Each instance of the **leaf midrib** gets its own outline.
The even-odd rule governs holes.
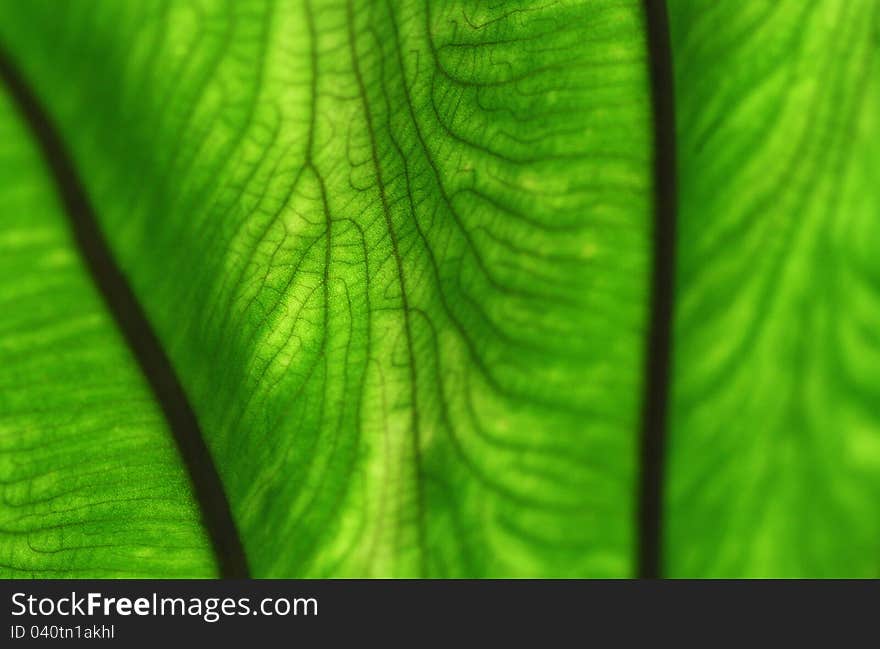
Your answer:
[[[639,539],[637,576],[641,578],[659,578],[663,576],[663,502],[667,415],[671,369],[672,325],[674,298],[676,241],[677,183],[676,142],[673,72],[666,0],[644,0],[652,101],[654,148],[654,213],[653,256],[650,315],[645,356],[644,389],[639,463],[638,520]]]
[[[64,143],[47,112],[4,48],[0,44],[0,79],[37,144],[56,189],[74,241],[92,280],[139,367],[162,411],[177,445],[191,481],[194,495],[199,504],[203,523],[213,546],[220,578],[248,578],[249,570],[241,539],[231,513],[228,499],[192,407],[177,375],[123,272],[117,264],[102,232],[87,194]]]

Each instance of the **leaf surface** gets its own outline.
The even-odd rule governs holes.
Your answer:
[[[3,216],[0,259],[0,453],[0,577],[96,577],[209,576],[215,573],[214,559],[200,523],[200,515],[164,420],[72,245],[58,199],[42,158],[6,95],[0,93],[0,212]]]
[[[666,560],[668,575],[690,577],[877,577],[880,573],[880,265],[876,262],[880,243],[880,64],[880,3],[826,1],[811,2],[733,3],[695,1],[670,3],[671,36],[676,66],[680,201],[674,380],[668,470]]]
[[[880,574],[880,203],[880,11],[876,2],[668,2],[671,63],[658,45],[658,4],[627,0],[402,1],[382,0],[0,2],[0,42],[53,123],[117,261],[166,352],[195,413],[255,577],[628,577],[654,552],[651,503],[661,501],[662,575],[677,577],[874,577]],[[1,245],[0,310],[0,484],[0,561],[6,574],[210,576],[217,569],[212,549],[173,437],[71,244],[38,149],[8,106],[0,114],[6,163],[0,170],[0,211],[9,225]],[[674,310],[671,370],[663,363],[665,307]],[[660,109],[672,89],[657,80],[673,64],[676,123]],[[674,296],[657,290],[671,265],[675,247]],[[673,170],[679,186],[675,233],[670,193]]]
[[[643,18],[639,2],[402,3],[400,2],[29,3],[27,7],[5,5],[0,34],[60,128],[119,262],[171,357],[201,423],[226,488],[254,576],[624,576],[633,572],[637,440],[650,257],[651,129]]]

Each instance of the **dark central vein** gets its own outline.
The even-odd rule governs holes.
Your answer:
[[[667,408],[669,388],[671,345],[671,328],[674,298],[676,222],[676,156],[673,72],[670,47],[666,4],[664,0],[644,0],[652,91],[654,147],[654,191],[655,209],[653,234],[654,240],[651,307],[651,319],[647,342],[640,455],[640,477],[638,515],[639,543],[637,574],[642,578],[658,578],[662,576],[662,520]]]
[[[188,470],[196,497],[201,505],[202,519],[213,544],[220,575],[226,578],[242,578],[250,576],[245,555],[221,480],[206,445],[196,417],[174,370],[134,293],[116,263],[98,224],[94,211],[63,142],[48,116],[4,49],[0,46],[0,77],[39,146],[53,178],[79,251],[92,278],[161,407]]]

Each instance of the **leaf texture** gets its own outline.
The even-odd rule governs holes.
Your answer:
[[[163,418],[72,246],[56,194],[35,145],[5,95],[0,95],[0,211],[4,222],[0,238],[0,387],[0,577],[83,577],[213,576],[214,562],[188,482]]]
[[[636,450],[650,256],[651,133],[642,8],[638,2],[397,3],[396,2],[41,3],[6,9],[1,32],[64,135],[120,263],[142,301],[187,389],[225,484],[255,576],[627,576],[633,571]]]
[[[880,266],[876,263],[880,242],[880,56],[880,4],[873,2],[827,2],[720,3],[696,1],[669,4],[676,77],[681,195],[673,408],[668,472],[666,562],[670,576],[765,577],[880,576]]]
[[[646,340],[656,333],[656,263],[666,237],[675,236],[674,324],[665,459],[650,472],[660,483],[663,577],[877,577],[880,573],[880,274],[875,252],[880,248],[880,4],[872,1],[668,2],[671,61],[650,59],[646,4],[637,0],[303,0],[0,2],[0,43],[57,128],[117,261],[179,375],[216,466],[254,577],[630,577],[645,549],[642,436],[651,417]],[[0,571],[11,576],[212,576],[218,566],[169,429],[74,251],[40,154],[9,105],[0,106],[0,386]],[[677,158],[677,232],[658,230],[663,164]],[[674,72],[675,125],[659,114],[657,70],[669,64]]]

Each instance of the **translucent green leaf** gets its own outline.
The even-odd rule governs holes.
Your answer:
[[[626,576],[634,571],[637,443],[650,253],[651,134],[643,19],[639,2],[519,3],[516,8],[483,3],[329,2],[45,3],[5,6],[0,34],[62,133],[114,251],[161,338],[192,401],[224,483],[255,576]]]
[[[191,497],[189,485],[163,418],[71,244],[57,196],[36,147],[5,96],[0,93],[0,211],[3,221],[0,239],[0,465],[0,577],[211,576],[214,572],[214,561],[199,523],[199,512]]]
[[[880,575],[880,269],[874,251],[880,249],[880,4],[873,1],[525,0],[52,1],[0,2],[0,61],[22,81],[0,113],[0,306],[0,570],[4,575],[205,576],[228,572],[227,550],[240,540],[252,575],[260,577],[622,577],[659,572],[672,577],[860,577]],[[145,313],[199,423],[189,430],[208,451],[192,450],[124,324],[118,329],[67,229],[71,206],[56,195],[66,173],[82,191],[126,283]],[[44,113],[67,166],[49,165],[45,141],[30,134],[11,106]],[[212,512],[227,504],[235,525],[218,532]],[[207,485],[194,468],[201,460],[220,475]],[[668,312],[674,311],[671,368],[666,364]]]
[[[777,577],[880,576],[880,264],[880,59],[879,54],[880,2],[673,2],[669,4],[677,88],[680,214],[674,390],[667,492],[666,570],[673,576]]]

